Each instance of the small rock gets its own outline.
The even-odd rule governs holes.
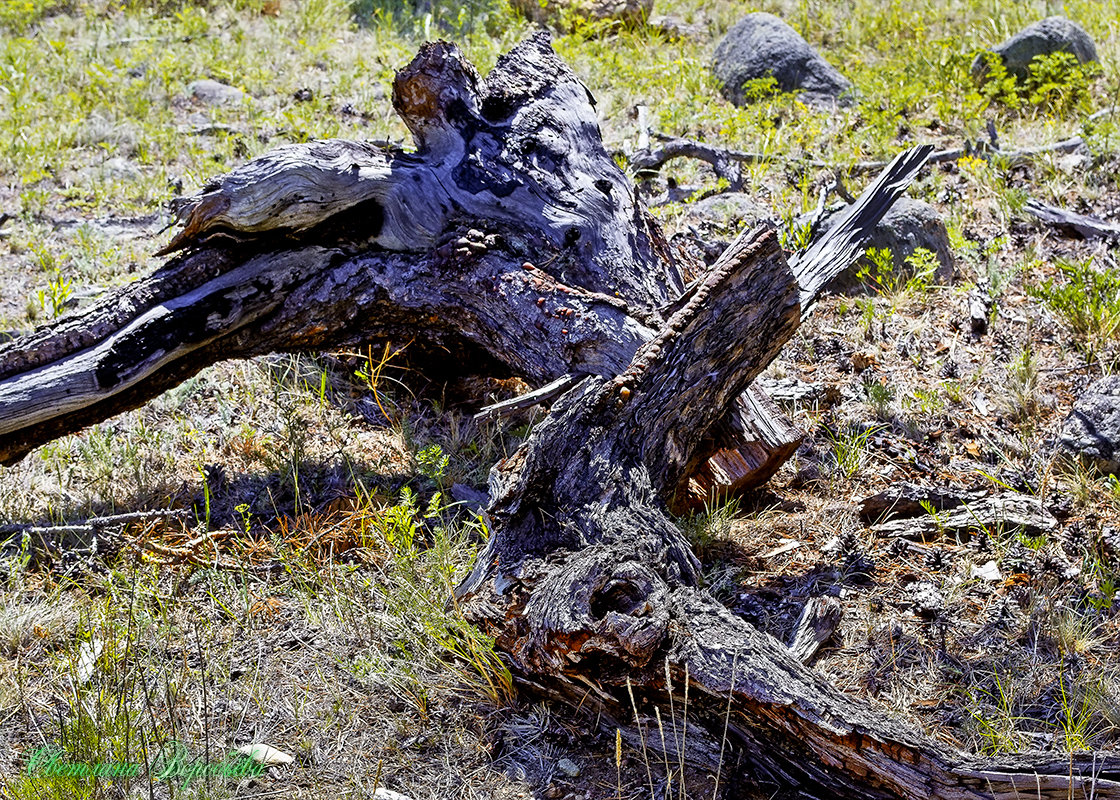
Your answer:
[[[1093,159],[1090,153],[1086,152],[1077,151],[1066,154],[1055,159],[1055,166],[1059,170],[1067,175],[1076,175],[1087,171],[1092,165]]]
[[[1078,398],[1063,424],[1059,439],[1059,447],[1104,473],[1120,474],[1120,376],[1107,376],[1096,381]]]
[[[578,777],[581,773],[581,768],[573,761],[567,758],[561,758],[555,764],[557,772],[566,777],[571,778]]]
[[[130,181],[140,179],[143,174],[141,169],[134,163],[122,157],[115,157],[107,160],[102,166],[102,172],[106,178],[122,181]]]
[[[467,510],[472,513],[478,513],[485,509],[489,501],[488,493],[474,488],[465,484],[459,483],[454,483],[451,488],[450,493],[453,500],[462,503]]]
[[[239,747],[235,750],[255,762],[271,766],[278,766],[293,763],[293,757],[269,745],[262,743],[256,743]]]
[[[313,100],[314,96],[313,91],[309,88],[304,87],[296,91],[293,95],[293,99],[299,102],[309,102]]]
[[[773,77],[782,92],[802,91],[801,98],[811,104],[829,107],[850,102],[847,94],[852,88],[851,83],[817,53],[794,29],[777,17],[764,12],[756,12],[747,15],[729,30],[716,49],[712,67],[714,75],[723,84],[723,95],[738,106],[750,102],[742,88],[749,81]]]
[[[1036,57],[1058,52],[1071,52],[1081,63],[1096,62],[1098,57],[1094,42],[1083,28],[1067,18],[1060,16],[1052,16],[1030,25],[990,50],[1000,57],[1008,73],[1020,80],[1029,77],[1029,64]],[[987,60],[979,54],[971,66],[971,72],[974,79],[980,81],[986,77],[988,70]]]
[[[972,565],[970,569],[970,578],[977,579],[988,582],[998,582],[1002,580],[1002,575],[995,560],[991,560],[981,565]]]
[[[193,99],[200,103],[207,105],[226,105],[242,102],[248,97],[245,93],[235,87],[210,79],[202,79],[189,84],[188,91]]]
[[[714,228],[713,232],[728,235],[736,235],[741,229],[774,220],[772,212],[746,193],[732,192],[712,196],[684,206],[682,221],[685,225]]]
[[[408,796],[379,786],[374,792],[373,795],[374,800],[413,800]]]
[[[789,404],[798,403],[810,403],[820,399],[825,393],[820,383],[809,383],[793,377],[788,377],[780,379],[770,379],[761,377],[755,381],[772,400]]]
[[[679,16],[670,14],[671,15],[654,15],[649,17],[647,23],[650,27],[658,30],[663,34],[672,39],[681,39],[702,36],[706,30],[706,26],[701,24],[689,23]]]

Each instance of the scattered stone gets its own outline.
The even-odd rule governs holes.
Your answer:
[[[782,92],[802,91],[801,97],[805,102],[826,107],[851,103],[846,94],[852,89],[851,83],[813,49],[794,29],[777,17],[764,12],[756,12],[747,15],[731,29],[716,48],[712,70],[723,86],[723,95],[737,105],[744,105],[751,101],[742,88],[748,82],[773,77]]]
[[[1002,581],[1002,575],[995,560],[990,560],[981,565],[972,565],[970,568],[970,578],[988,582],[998,582]]]
[[[682,207],[684,212],[678,225],[679,231],[673,235],[671,242],[688,261],[712,265],[742,229],[754,227],[761,223],[774,221],[772,213],[746,193],[729,192],[686,203]]]
[[[1107,376],[1096,381],[1078,398],[1063,424],[1059,439],[1059,447],[1102,473],[1120,474],[1120,376]]]
[[[1044,507],[1040,500],[1026,495],[1008,493],[976,500],[935,514],[911,518],[895,519],[875,525],[871,528],[877,536],[886,538],[903,537],[925,541],[942,536],[959,540],[968,539],[974,531],[1000,531],[1004,534],[1021,532],[1029,536],[1052,533],[1057,527],[1057,521]]]
[[[289,764],[294,761],[293,757],[269,745],[262,743],[256,743],[239,747],[235,750],[255,762],[269,766],[279,766]]]
[[[1077,151],[1068,153],[1058,157],[1055,160],[1055,167],[1067,175],[1075,176],[1085,172],[1092,166],[1093,160],[1092,155],[1087,149],[1084,151]]]
[[[140,137],[139,130],[135,124],[127,121],[123,122],[112,120],[94,112],[82,124],[76,136],[77,142],[84,145],[108,145],[121,151],[128,152],[134,148]]]
[[[313,92],[310,88],[302,87],[293,94],[293,99],[299,102],[309,102],[313,100],[314,96]]]
[[[811,403],[822,398],[824,391],[820,383],[809,383],[794,377],[790,377],[779,379],[771,379],[760,377],[755,381],[773,401],[791,404],[802,404]]]
[[[681,16],[669,14],[671,15],[654,15],[649,17],[647,22],[648,26],[659,31],[664,35],[672,39],[682,39],[702,36],[706,31],[706,25],[686,22]]]
[[[188,92],[194,100],[205,105],[217,106],[243,102],[248,96],[238,88],[210,79],[203,79],[195,81],[188,85]]]
[[[938,263],[931,280],[938,285],[950,282],[954,271],[955,264],[944,219],[934,207],[924,202],[903,197],[896,202],[879,223],[867,244],[868,248],[887,249],[892,252],[895,274],[905,271],[908,275],[914,271],[905,263],[919,248],[930,251]],[[870,263],[865,257],[832,281],[829,288],[835,292],[859,287],[855,274]],[[840,218],[840,212],[832,215],[822,225],[825,231]]]
[[[566,777],[571,778],[578,777],[581,773],[581,767],[569,758],[561,758],[555,764],[557,772]]]
[[[1070,52],[1082,63],[1099,61],[1094,42],[1084,29],[1069,19],[1061,16],[1052,16],[1030,25],[1007,40],[991,49],[1002,61],[1009,74],[1022,81],[1029,76],[1029,64],[1035,57],[1060,52]],[[971,72],[974,79],[980,81],[985,78],[989,70],[986,58],[981,54],[972,62]]]
[[[128,159],[120,157],[113,157],[104,162],[101,167],[102,174],[108,179],[120,181],[132,181],[140,179],[143,175],[142,171],[138,165]]]
[[[120,239],[131,239],[152,236],[168,225],[170,219],[164,214],[155,213],[136,217],[120,217],[111,215],[107,217],[95,219],[70,218],[54,220],[53,230],[70,235],[92,232],[102,236]]]
[[[464,508],[471,513],[479,513],[487,507],[489,500],[488,493],[474,488],[465,484],[459,483],[454,483],[450,489],[451,498],[456,502],[462,503]]]

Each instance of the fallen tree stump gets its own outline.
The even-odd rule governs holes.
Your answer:
[[[793,334],[824,285],[860,255],[865,238],[930,156],[928,146],[900,154],[821,240],[787,260],[773,228],[744,232],[701,280],[685,287],[669,247],[600,142],[590,94],[538,33],[502,58],[484,81],[451,44],[428,44],[396,78],[392,102],[415,136],[416,153],[334,140],[280,148],[213,183],[183,208],[184,228],[167,248],[175,254],[163,268],[96,306],[0,348],[0,462],[12,463],[43,442],[135,406],[213,362],[273,351],[317,350],[379,339],[414,340],[415,346],[480,371],[505,371],[540,386],[568,375],[550,413],[518,451],[491,470],[489,542],[457,594],[467,617],[492,635],[524,687],[599,712],[630,738],[715,770],[723,759],[741,760],[755,781],[797,796],[828,798],[1120,797],[1120,760],[1095,757],[980,759],[953,749],[890,720],[881,709],[839,692],[775,639],[732,614],[702,589],[698,562],[668,511],[686,503],[695,483],[718,484],[716,453],[737,451],[748,468],[737,479],[762,480],[780,464],[796,434],[752,383]],[[643,727],[667,694],[687,713],[689,737],[658,742]]]

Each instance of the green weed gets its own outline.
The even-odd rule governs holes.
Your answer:
[[[861,471],[868,458],[868,445],[872,438],[882,430],[882,426],[861,427],[853,425],[848,425],[836,430],[825,428],[825,433],[832,444],[832,454],[836,471],[849,479]]]
[[[737,497],[723,500],[711,499],[706,500],[703,511],[693,514],[678,521],[681,528],[693,549],[700,558],[704,558],[721,542],[725,541],[730,535],[735,521],[739,514],[739,501]]]
[[[881,419],[889,419],[892,414],[892,404],[894,400],[894,391],[890,386],[880,380],[870,380],[863,383],[864,389],[868,402],[874,410],[877,417]]]
[[[984,754],[993,755],[1021,751],[1026,741],[1021,731],[1022,716],[1017,713],[1017,703],[1011,679],[996,672],[993,676],[991,688],[985,689],[977,688],[970,691],[968,709],[974,733],[978,741],[978,751]]]
[[[1006,368],[1004,385],[1005,391],[1001,396],[1001,404],[1004,411],[1011,420],[1022,423],[1029,423],[1037,414],[1041,406],[1039,396],[1039,372],[1033,349],[1029,343]]]
[[[1081,64],[1075,55],[1061,50],[1049,54],[1037,56],[1029,65],[1029,73],[1022,90],[1030,104],[1042,108],[1049,113],[1061,117],[1068,117],[1075,113],[1088,113],[1092,108],[1091,88],[1093,83],[1103,72],[1099,64],[1094,62]]]
[[[987,73],[982,86],[982,93],[990,101],[999,103],[1014,110],[1029,105],[1056,117],[1068,117],[1077,112],[1086,113],[1092,108],[1091,90],[1094,82],[1103,73],[1098,63],[1081,64],[1073,53],[1061,51],[1036,56],[1028,66],[1029,75],[1021,82],[1008,73],[1001,59],[992,51],[984,51],[979,54],[986,62]]]
[[[1074,261],[1059,258],[1054,264],[1060,275],[1027,289],[1031,296],[1040,300],[1068,326],[1076,339],[1079,347],[1090,361],[1096,361],[1103,343],[1115,339],[1120,328],[1120,276],[1111,270],[1096,268],[1093,257]]]
[[[906,258],[903,267],[896,267],[894,252],[887,248],[867,248],[866,262],[856,273],[857,277],[868,290],[887,299],[895,306],[905,297],[925,294],[932,283],[938,264],[936,257],[932,252],[924,248],[918,248]]]

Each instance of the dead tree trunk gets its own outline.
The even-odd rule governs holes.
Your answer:
[[[339,140],[282,148],[206,187],[183,211],[184,228],[167,252],[183,250],[160,270],[91,310],[0,348],[0,461],[9,464],[43,442],[137,405],[215,361],[267,352],[322,349],[382,338],[408,339],[543,383],[567,374],[588,376],[560,399],[521,449],[492,470],[491,539],[459,595],[469,617],[493,635],[525,684],[577,705],[591,703],[631,735],[656,748],[642,717],[660,697],[688,692],[689,736],[680,746],[692,762],[715,767],[724,730],[758,777],[806,797],[1066,797],[1076,790],[1097,797],[1120,797],[1120,763],[1102,759],[981,761],[903,728],[869,705],[837,691],[772,638],[727,612],[699,586],[698,563],[666,510],[704,483],[764,480],[796,446],[797,434],[750,384],[793,333],[823,285],[859,255],[861,242],[929,157],[925,147],[898,157],[826,237],[787,262],[772,229],[744,233],[703,280],[685,288],[667,245],[601,144],[590,94],[553,52],[542,33],[502,58],[485,82],[450,44],[426,45],[394,83],[394,105],[416,137],[415,154]]]

